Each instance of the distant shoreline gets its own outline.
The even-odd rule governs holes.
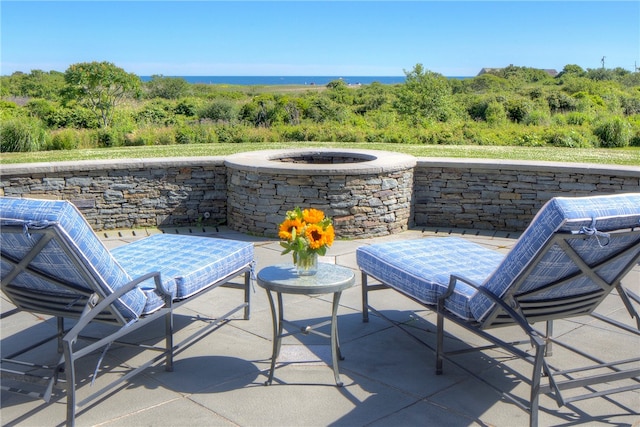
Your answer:
[[[189,83],[196,84],[222,84],[247,86],[256,85],[298,85],[323,86],[332,81],[339,80],[343,81],[348,85],[365,85],[377,82],[383,84],[400,84],[405,82],[406,76],[162,76],[165,77],[177,77],[182,78]],[[453,76],[447,78],[456,79],[472,78],[471,76]],[[145,82],[151,80],[152,76],[140,76],[141,80]]]

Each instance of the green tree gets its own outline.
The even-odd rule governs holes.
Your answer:
[[[151,98],[178,99],[187,96],[189,93],[189,83],[184,78],[178,77],[165,77],[161,75],[153,75],[150,81],[145,84],[148,90],[148,97]]]
[[[563,69],[556,77],[556,79],[559,79],[565,76],[571,75],[574,76],[578,77],[582,77],[586,74],[582,67],[578,65],[574,64],[566,64]]]
[[[397,95],[397,100],[395,107],[399,114],[416,123],[422,119],[432,120],[446,122],[454,116],[453,101],[451,89],[446,78],[440,74],[424,69],[422,64],[417,64],[412,71],[408,72],[405,69],[406,78],[405,83],[400,86]]]
[[[137,93],[140,87],[140,81],[139,77],[122,69],[109,62],[74,63],[65,71],[66,93],[67,98],[77,100],[80,104],[88,107],[98,118],[103,128],[107,128],[112,122],[116,106],[127,96]]]

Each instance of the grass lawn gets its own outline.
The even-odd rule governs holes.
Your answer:
[[[640,165],[640,147],[632,147],[621,149],[587,149],[548,147],[482,146],[424,145],[382,143],[338,143],[332,142],[320,143],[296,142],[280,143],[259,143],[228,143],[127,147],[22,153],[1,153],[0,164],[92,160],[207,156],[224,156],[245,151],[290,148],[324,147],[331,148],[356,148],[382,150],[406,153],[418,157],[435,157],[476,158],[514,160],[528,160],[623,165]]]

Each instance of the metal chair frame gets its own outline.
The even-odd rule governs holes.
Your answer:
[[[3,390],[25,394],[42,399],[49,403],[54,386],[65,385],[67,399],[67,425],[74,426],[76,410],[108,392],[140,372],[163,359],[166,371],[172,371],[174,356],[178,350],[193,344],[222,323],[228,321],[231,315],[244,309],[243,318],[248,321],[250,315],[250,289],[252,265],[247,266],[212,283],[196,294],[183,300],[173,301],[171,295],[163,286],[159,272],[151,272],[135,279],[112,293],[107,294],[98,286],[91,286],[94,280],[73,249],[61,237],[56,226],[40,229],[30,229],[29,233],[43,235],[35,246],[20,260],[13,259],[2,252],[2,259],[12,265],[12,269],[1,282],[1,289],[19,310],[54,316],[57,318],[57,333],[3,358],[1,363],[46,369],[52,371],[52,375],[36,378],[14,369],[0,368],[3,377],[15,378],[34,383],[44,381],[45,387],[42,393],[31,392],[2,385]],[[114,343],[160,352],[160,354],[104,386],[81,401],[76,403],[76,373],[75,364],[79,359]],[[244,302],[220,317],[211,321],[176,345],[173,341],[174,333],[173,315],[175,309],[220,286],[244,289]],[[39,253],[51,240],[56,240],[93,292],[90,292],[44,274],[30,265]],[[153,278],[156,289],[164,299],[164,306],[149,314],[132,321],[125,319],[114,304],[116,300],[146,280]],[[165,346],[155,346],[123,342],[117,340],[160,318],[164,318]],[[24,270],[64,289],[71,290],[75,295],[64,296],[22,289],[10,285],[11,280]],[[24,353],[57,338],[60,357],[56,365],[48,366],[22,362],[16,358]],[[80,335],[92,321],[120,326],[113,334],[99,338],[94,338]],[[6,225],[2,229],[2,233],[24,233],[23,227]],[[65,329],[64,318],[76,319],[76,323],[69,329]],[[244,284],[228,283],[234,278],[244,273]],[[77,343],[81,340],[89,340],[90,344],[81,346]],[[64,371],[65,380],[59,377]]]
[[[437,313],[437,331],[435,351],[436,355],[436,374],[443,374],[443,360],[451,362],[491,387],[505,398],[530,414],[530,426],[538,426],[539,398],[541,394],[553,396],[559,407],[575,401],[619,393],[640,388],[640,357],[615,361],[604,361],[552,337],[553,320],[585,315],[590,315],[609,324],[621,328],[635,336],[640,336],[640,318],[633,302],[640,304],[640,297],[621,286],[621,280],[640,260],[640,229],[611,231],[611,238],[627,236],[639,236],[629,246],[594,265],[588,265],[569,244],[572,239],[590,238],[579,234],[556,232],[515,280],[502,297],[495,295],[479,284],[461,277],[451,276],[447,292],[439,298],[436,306],[427,305],[405,292],[372,276],[379,283],[368,285],[368,273],[362,272],[362,289],[363,321],[368,323],[368,310],[381,313],[370,306],[367,292],[391,288]],[[529,402],[499,389],[453,360],[453,356],[471,351],[487,350],[492,348],[501,348],[532,365],[531,378],[521,377],[530,387]],[[576,273],[529,293],[516,294],[520,286],[554,245],[560,246],[580,270]],[[467,321],[445,310],[445,301],[453,292],[458,281],[476,288],[496,304],[481,322]],[[445,351],[445,319],[487,340],[491,345],[456,351]],[[538,293],[563,284],[581,275],[586,275],[600,286],[600,290],[570,297],[551,299],[531,299]],[[593,312],[615,287],[630,317],[636,319],[637,329]],[[548,359],[552,354],[552,343],[591,360],[593,365],[565,370],[559,370],[550,365]],[[516,325],[526,334],[527,340],[506,342],[489,332],[492,328]],[[631,258],[612,281],[606,281],[595,271],[631,253]],[[588,389],[591,385],[617,381],[631,378],[631,384],[598,391]],[[576,388],[587,388],[588,393],[569,397],[563,395],[562,391]],[[537,322],[546,322],[546,332],[541,332],[531,325]],[[533,349],[532,355],[519,347],[528,342]],[[597,369],[609,369],[608,373],[592,373]],[[577,379],[576,373],[582,373]]]

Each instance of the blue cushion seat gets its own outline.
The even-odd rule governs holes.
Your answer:
[[[427,305],[436,305],[438,298],[447,291],[451,273],[481,284],[497,267],[504,258],[503,254],[457,237],[437,237],[391,242],[359,247],[356,252],[357,262],[362,271],[384,283],[388,284]],[[464,283],[459,283],[454,293],[444,304],[447,309],[465,319],[473,319],[469,304],[470,299],[477,291]]]
[[[6,256],[20,261],[43,238],[42,234],[28,232],[35,229],[54,228],[62,240],[73,249],[74,254],[68,254],[54,238],[43,248],[30,265],[43,274],[70,285],[72,289],[67,289],[27,271],[21,272],[10,284],[52,297],[61,296],[72,299],[75,294],[73,287],[86,294],[94,292],[97,285],[103,295],[108,295],[136,278],[148,273],[159,271],[163,285],[172,295],[175,300],[185,299],[203,290],[217,281],[252,265],[254,256],[253,243],[199,236],[159,234],[116,248],[109,252],[74,205],[67,201],[25,199],[0,197],[0,226],[19,225],[24,231],[19,233],[0,233],[0,247]],[[161,308],[165,302],[155,290],[155,283],[151,278],[125,294],[116,301],[116,307],[125,319],[132,320]],[[74,255],[89,274],[93,283],[89,285],[73,262]],[[1,264],[1,274],[4,279],[12,268],[11,264],[3,260]]]
[[[129,283],[133,279],[115,260],[74,205],[66,201],[56,200],[42,200],[11,198],[1,197],[0,202],[0,226],[17,225],[24,227],[24,233],[0,233],[0,246],[1,250],[16,259],[22,259],[25,254],[37,244],[42,235],[29,233],[29,229],[46,228],[51,227],[55,228],[64,242],[74,248],[83,266],[105,296]],[[37,256],[32,265],[45,274],[68,283],[90,293],[94,292],[79,273],[68,254],[53,240]],[[135,319],[141,314],[146,303],[146,298],[142,290],[137,288],[121,296],[115,304],[125,319]],[[54,285],[27,272],[22,272],[12,283],[17,286],[54,295],[60,293],[73,295],[73,291]],[[11,268],[9,264],[2,261],[1,272],[3,279]]]
[[[172,293],[175,300],[181,300],[192,296],[219,280],[241,270],[252,263],[254,254],[252,243],[223,239],[198,236],[159,234],[115,248],[111,252],[120,265],[133,277],[138,277],[150,271],[160,271],[165,289]],[[147,301],[142,313],[146,314],[154,311],[163,306],[163,300],[155,290],[155,283],[150,280],[140,284],[141,290],[145,293]]]
[[[613,195],[570,198],[560,197],[552,199],[543,206],[510,252],[506,255],[456,237],[430,238],[392,242],[360,247],[357,251],[357,262],[363,272],[409,295],[426,304],[435,305],[438,297],[446,291],[451,275],[461,276],[485,287],[499,297],[503,297],[555,232],[582,233],[603,241],[598,250],[593,250],[593,241],[586,239],[574,239],[571,244],[589,263],[602,258],[606,254],[613,254],[628,242],[622,237],[609,245],[602,233],[617,229],[640,227],[640,193]],[[514,292],[531,294],[531,299],[558,298],[565,296],[586,294],[597,290],[598,285],[585,276],[580,276],[548,291],[544,291],[544,285],[577,272],[577,265],[558,247],[552,247]],[[453,295],[445,303],[445,309],[466,320],[482,321],[495,305],[488,297],[462,282],[458,282]],[[616,262],[623,264],[630,260],[622,258]]]

